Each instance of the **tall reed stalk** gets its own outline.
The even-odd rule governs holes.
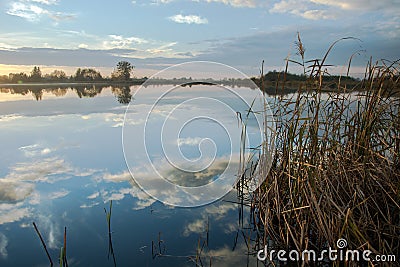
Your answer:
[[[347,88],[340,83],[340,79],[335,83],[336,92],[328,92],[324,79],[327,74],[326,58],[336,42],[330,47],[322,60],[304,60],[304,46],[298,34],[297,45],[302,62],[287,60],[286,73],[289,63],[297,63],[304,67],[305,79],[299,86],[296,94],[287,97],[279,90],[285,90],[285,73],[276,86],[277,96],[272,103],[276,122],[274,132],[276,136],[274,154],[270,171],[266,174],[261,163],[259,170],[267,178],[260,188],[252,194],[251,201],[252,213],[255,232],[255,250],[266,246],[270,249],[282,249],[302,251],[308,249],[323,250],[329,246],[335,249],[338,238],[347,239],[349,249],[370,250],[377,254],[400,255],[400,136],[399,61],[389,61],[369,62],[365,74],[365,78],[354,88]],[[308,264],[319,265],[315,262],[298,262],[297,265]],[[264,262],[265,266],[279,264],[279,262]],[[357,265],[360,263],[347,261],[346,266]],[[259,82],[263,91],[263,79]],[[344,263],[332,262],[337,266]]]

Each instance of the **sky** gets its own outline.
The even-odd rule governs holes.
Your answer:
[[[342,41],[337,44],[329,55],[327,63],[334,65],[329,71],[340,74],[346,72],[349,59],[354,53],[351,72],[356,76],[364,72],[365,66],[371,56],[374,60],[396,60],[400,58],[400,0],[263,0],[155,0],[151,1],[135,0],[96,1],[92,0],[0,0],[0,74],[21,71],[29,72],[34,65],[40,66],[45,73],[55,69],[63,69],[69,74],[74,73],[77,67],[93,67],[98,69],[105,75],[109,75],[119,60],[126,60],[135,65],[135,77],[150,76],[166,67],[179,63],[191,61],[213,61],[229,65],[250,76],[258,75],[262,60],[265,60],[265,70],[282,70],[288,57],[294,60],[299,60],[295,46],[298,31],[306,50],[306,59],[322,58],[331,44],[340,38],[349,37],[357,38]],[[293,73],[300,70],[292,63],[289,68]]]

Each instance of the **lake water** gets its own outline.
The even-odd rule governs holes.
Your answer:
[[[3,86],[0,93],[0,266],[49,266],[49,261],[31,222],[36,222],[56,266],[63,242],[64,227],[67,227],[67,257],[69,266],[114,266],[113,257],[109,253],[109,237],[105,210],[113,203],[111,221],[112,241],[116,266],[196,266],[196,255],[200,255],[198,266],[224,266],[255,266],[255,256],[248,256],[248,249],[244,237],[248,223],[245,215],[244,225],[239,224],[239,209],[236,190],[231,190],[239,164],[241,126],[238,122],[238,111],[245,119],[248,108],[236,96],[214,86],[195,85],[191,87],[176,87],[154,105],[154,97],[168,91],[172,86],[152,86],[141,89],[140,95],[133,96],[139,87],[83,86],[62,87],[26,86],[12,87]],[[260,143],[259,130],[256,119],[248,115],[248,141],[246,147],[255,147]],[[243,88],[231,89],[250,100],[255,97],[255,89]],[[167,179],[167,184],[147,182],[158,175]],[[222,184],[214,184],[223,174],[227,180]],[[220,102],[209,101],[210,97],[230,104],[220,106]],[[176,125],[181,120],[190,121],[187,125]],[[205,115],[190,122],[198,113]],[[218,185],[218,193],[209,185]],[[164,150],[169,153],[166,158],[161,156]],[[192,170],[201,165],[203,170]],[[191,188],[202,188],[194,193]],[[231,169],[224,173],[231,162]]]

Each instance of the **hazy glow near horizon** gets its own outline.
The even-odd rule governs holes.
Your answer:
[[[28,71],[36,64],[46,72],[51,69],[61,69],[72,75],[78,66],[95,67],[107,76],[118,61],[127,60],[135,65],[138,76],[149,76],[169,65],[195,60],[206,60],[220,62],[234,67],[249,75],[258,75],[261,60],[266,61],[266,70],[282,69],[286,56],[297,59],[295,44],[297,30],[301,33],[308,59],[321,58],[331,43],[340,38],[351,36],[361,39],[341,42],[333,50],[328,63],[338,65],[346,65],[351,54],[363,50],[353,58],[353,66],[364,66],[370,56],[392,60],[400,58],[398,51],[400,44],[400,3],[396,0],[385,0],[372,2],[368,0],[340,1],[316,0],[274,0],[270,1],[252,0],[169,0],[138,1],[125,0],[116,2],[108,1],[46,0],[7,0],[0,3],[0,23],[8,26],[0,28],[0,74],[5,75],[11,72]]]

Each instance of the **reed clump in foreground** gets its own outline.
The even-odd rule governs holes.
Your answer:
[[[365,77],[355,89],[342,87],[339,79],[335,85],[337,92],[325,92],[326,58],[336,42],[331,46],[322,60],[305,61],[303,45],[298,35],[297,47],[301,61],[287,60],[286,71],[289,63],[299,64],[304,68],[305,80],[299,86],[297,93],[291,96],[279,95],[279,91],[285,88],[284,73],[276,87],[277,95],[272,106],[275,118],[274,130],[276,137],[271,167],[262,186],[251,195],[252,219],[255,230],[253,236],[255,252],[267,245],[268,249],[296,250],[300,252],[306,249],[320,251],[329,247],[336,249],[336,242],[340,237],[347,240],[349,249],[370,250],[377,254],[400,255],[400,115],[400,99],[394,96],[399,87],[399,62],[379,61],[374,64],[370,61],[366,69]],[[357,265],[361,263],[348,261],[346,265]],[[324,262],[306,262],[306,264],[318,265]],[[266,265],[280,263],[265,261]],[[262,90],[262,75],[259,82]],[[338,261],[329,264],[339,265]],[[265,144],[264,148],[273,146]],[[296,262],[300,265],[305,262]]]

